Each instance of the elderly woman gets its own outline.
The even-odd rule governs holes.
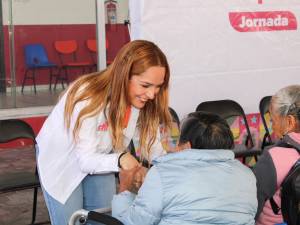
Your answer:
[[[299,154],[292,146],[300,147],[300,134],[299,130],[300,110],[300,85],[291,85],[293,86],[288,86],[278,91],[272,98],[270,106],[270,113],[272,120],[272,125],[273,131],[280,141],[264,152],[254,168],[254,172],[257,179],[257,185],[258,209],[256,217],[257,221],[257,224],[271,225],[283,222],[283,219],[281,213],[277,215],[273,212],[270,200],[271,196],[278,206],[281,207],[280,185],[292,167],[299,158]],[[287,149],[287,143],[290,145]]]
[[[183,224],[187,225],[202,224],[228,224],[253,225],[255,222],[254,217],[257,209],[256,188],[256,181],[254,176],[250,169],[241,164],[238,160],[234,159],[234,154],[231,150],[234,144],[232,134],[229,127],[225,121],[216,115],[200,112],[196,112],[189,115],[181,127],[180,144],[184,150],[176,153],[171,153],[161,157],[153,161],[153,166],[149,171],[137,195],[133,194],[134,190],[131,188],[130,183],[124,185],[122,171],[120,174],[120,193],[114,196],[112,204],[112,214],[120,220],[126,225],[162,225]]]

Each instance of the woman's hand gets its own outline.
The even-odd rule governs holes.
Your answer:
[[[141,166],[140,166],[138,170],[135,172],[133,182],[134,190],[133,188],[133,193],[137,193],[139,189],[143,183],[146,175],[148,171],[148,168]]]
[[[127,190],[133,193],[137,194],[137,193],[143,182],[145,177],[148,170],[148,169],[139,165],[139,166],[136,167],[129,170],[124,170],[122,169],[119,174],[120,182],[119,188],[119,192],[123,192],[123,191]]]
[[[138,166],[139,166],[139,162],[128,152],[123,155],[121,155],[121,158],[119,158],[120,165],[122,169],[126,170],[130,170]]]
[[[134,181],[135,173],[139,170],[140,166],[138,166],[129,170],[127,170],[121,169],[119,173],[120,184],[119,185],[119,192],[122,192],[127,190],[131,192],[133,191],[134,187]]]

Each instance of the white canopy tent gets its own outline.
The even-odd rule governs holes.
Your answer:
[[[278,89],[287,85],[300,82],[300,33],[297,26],[298,19],[300,15],[300,2],[295,0],[270,0],[266,2],[258,0],[229,0],[225,1],[213,0],[147,0],[130,0],[131,39],[145,39],[153,41],[166,53],[171,67],[171,83],[170,104],[178,113],[181,118],[195,109],[198,104],[203,101],[222,99],[233,99],[240,103],[247,113],[258,112],[258,104],[261,98],[266,95],[271,95]]]

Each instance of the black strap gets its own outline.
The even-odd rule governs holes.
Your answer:
[[[88,213],[87,220],[91,220],[102,223],[108,225],[125,225],[122,222],[115,218],[111,216],[101,213],[93,211],[91,211]]]
[[[136,153],[134,145],[132,138],[129,144],[129,147],[128,147],[130,151],[131,155],[132,155],[137,159]]]
[[[130,151],[131,155],[132,155],[139,161],[140,161],[139,157],[137,157],[134,144],[133,141],[134,140],[131,140],[129,145],[128,147]],[[142,162],[142,166],[146,167],[147,168],[151,167],[152,166],[150,163],[150,166],[148,160],[144,159]]]
[[[281,147],[292,148],[294,148],[300,155],[300,144],[293,140],[289,135],[285,135],[281,140],[281,141],[276,144],[275,146]]]
[[[275,201],[273,197],[272,197],[268,200],[270,200],[271,207],[273,212],[275,213],[273,214],[279,215],[279,213],[281,209]]]
[[[128,152],[123,152],[119,155],[118,160],[118,168],[123,168],[121,166],[121,162],[120,161],[122,156],[126,154]]]

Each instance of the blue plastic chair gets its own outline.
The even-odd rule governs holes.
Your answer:
[[[26,80],[32,80],[34,87],[34,91],[36,94],[36,84],[35,75],[36,70],[45,69],[49,69],[49,90],[51,90],[52,80],[54,76],[56,76],[57,75],[53,74],[53,69],[57,68],[57,64],[50,62],[48,58],[47,53],[43,45],[41,44],[30,44],[24,46],[25,58],[25,63],[27,68],[26,68],[22,84],[22,89],[21,91],[23,92]],[[31,70],[31,75],[30,73]]]

